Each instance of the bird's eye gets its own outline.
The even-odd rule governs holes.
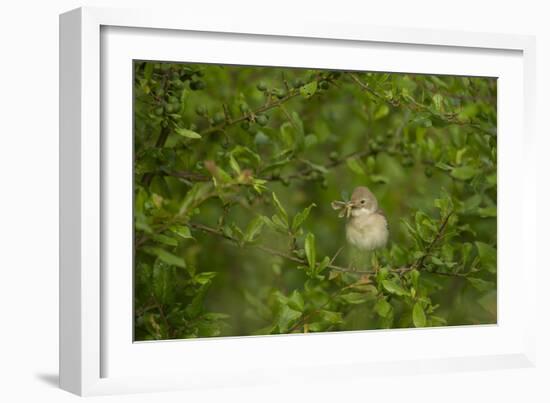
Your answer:
[[[363,199],[363,201],[362,199],[360,203],[362,204],[365,204],[366,201]]]

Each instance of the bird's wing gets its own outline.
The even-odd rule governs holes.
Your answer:
[[[386,227],[388,227],[387,217],[385,213],[382,209],[378,208],[378,211],[377,209],[376,214],[378,214],[382,216],[386,222]]]

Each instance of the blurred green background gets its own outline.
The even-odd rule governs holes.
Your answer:
[[[137,340],[337,330],[496,323],[496,79],[488,78],[332,71],[301,69],[142,62],[134,62],[135,191],[136,243],[135,336]],[[358,185],[369,186],[389,220],[390,242],[379,258],[383,274],[363,275],[326,269],[313,274],[296,262],[267,252],[256,246],[263,245],[307,262],[303,241],[308,232],[314,235],[317,261],[345,247],[332,264],[348,268],[352,251],[345,244],[344,220],[330,206],[331,201],[346,199]],[[291,218],[314,203],[307,218],[297,231],[279,231],[257,217],[271,217],[278,212],[272,192]],[[418,277],[398,274],[394,269],[413,265],[425,253]],[[454,214],[432,250],[428,247],[437,236],[446,208]],[[353,292],[360,295],[341,299],[343,290],[355,287],[359,279],[369,285]],[[392,281],[405,291],[393,292],[384,281]],[[444,200],[453,207],[443,207],[436,200]]]

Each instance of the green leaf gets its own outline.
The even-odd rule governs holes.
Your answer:
[[[433,234],[436,230],[436,226],[428,215],[421,211],[417,211],[415,215],[415,222],[417,233],[424,241],[429,242],[433,239]]]
[[[374,182],[375,183],[380,183],[385,184],[390,182],[388,181],[390,181],[388,177],[384,175],[373,174],[369,176],[370,180]]]
[[[238,146],[234,147],[230,154],[235,157],[238,156],[240,160],[243,160],[251,165],[256,167],[261,164],[262,161],[260,156],[249,148],[244,146]]]
[[[253,242],[257,237],[260,233],[265,221],[259,216],[255,218],[248,224],[248,225],[244,233],[243,240],[245,242]]]
[[[153,289],[155,296],[159,301],[161,303],[172,303],[174,298],[175,292],[174,286],[175,282],[175,278],[174,267],[164,263],[161,259],[157,259],[153,267]]]
[[[412,313],[413,322],[416,328],[417,327],[425,327],[426,325],[426,316],[424,310],[419,302],[415,302]]]
[[[483,199],[481,195],[479,194],[475,194],[470,197],[467,198],[462,204],[462,212],[465,213],[469,213],[473,210],[477,208],[482,201]]]
[[[237,161],[233,155],[230,155],[229,159],[229,163],[231,167],[235,173],[239,174],[241,173],[241,169]]]
[[[284,223],[282,222],[278,216],[274,215],[272,220],[266,216],[261,216],[261,218],[266,225],[273,230],[277,231],[278,232],[286,233],[287,228],[286,227]]]
[[[150,340],[161,339],[163,338],[164,333],[163,329],[156,320],[155,316],[159,316],[151,313],[145,313],[143,317],[144,326],[150,334],[151,336]]]
[[[400,296],[408,295],[408,293],[403,287],[393,280],[387,279],[382,281],[383,286],[389,293],[394,294]]]
[[[254,190],[259,194],[262,194],[263,191],[267,189],[266,185],[264,184],[268,182],[266,180],[258,179],[254,179],[253,182],[253,186]]]
[[[349,158],[345,161],[348,167],[353,172],[359,175],[364,175],[365,171],[361,163],[360,162],[359,158],[355,157],[353,158]]]
[[[423,246],[423,241],[419,234],[418,234],[416,229],[412,227],[412,225],[405,219],[401,219],[401,223],[408,234],[408,235],[414,239],[418,247],[422,248]]]
[[[217,272],[202,272],[200,273],[199,273],[193,277],[193,281],[194,281],[202,285],[204,285],[210,283],[213,278],[217,275]]]
[[[411,282],[414,288],[418,289],[419,287],[419,282],[420,274],[418,270],[415,269],[411,271],[410,270],[409,275],[411,279]]]
[[[271,312],[269,308],[258,298],[245,290],[244,295],[246,301],[250,306],[255,314],[260,318],[265,321],[271,321]]]
[[[170,265],[176,266],[182,268],[186,268],[186,264],[185,260],[181,257],[175,255],[161,248],[155,247],[144,247],[143,249],[145,252],[158,257],[162,261]]]
[[[288,306],[293,309],[297,311],[303,312],[304,308],[304,301],[302,295],[296,290],[295,289],[288,299]]]
[[[343,322],[342,314],[341,312],[337,312],[325,310],[321,310],[319,313],[321,320],[330,324],[338,324]]]
[[[308,332],[319,332],[324,330],[325,329],[325,325],[320,322],[313,322],[307,324],[308,330]]]
[[[375,305],[374,308],[375,312],[380,316],[384,318],[388,317],[393,309],[391,304],[385,300],[383,299],[379,299]]]
[[[151,238],[156,241],[170,246],[177,246],[179,242],[175,239],[169,236],[162,234],[153,234],[152,233]]]
[[[496,317],[497,311],[497,294],[496,290],[494,290],[487,293],[477,301],[482,307],[494,317]]]
[[[470,166],[462,166],[460,167],[456,167],[451,170],[451,175],[453,178],[465,181],[470,179],[472,178],[480,172],[477,168]]]
[[[218,321],[231,318],[230,317],[230,315],[223,313],[207,312],[209,313],[205,313],[202,317],[203,319],[211,321]]]
[[[301,212],[295,215],[292,224],[292,231],[295,232],[298,230],[309,215],[312,208],[317,206],[314,202],[311,205],[306,208]]]
[[[316,263],[316,256],[315,235],[312,233],[308,233],[306,236],[304,250],[305,248],[306,257],[310,268],[314,270]]]
[[[492,187],[496,186],[497,182],[497,176],[494,172],[493,174],[487,175],[486,178],[487,184],[491,187]]]
[[[350,304],[360,304],[365,302],[369,299],[368,298],[365,294],[361,293],[353,292],[349,292],[351,293],[347,293],[340,296],[341,299]]]
[[[452,200],[448,195],[444,195],[446,196],[434,200],[434,206],[438,208],[440,211],[441,218],[442,217],[446,216],[452,211],[454,206]]]
[[[209,284],[204,284],[199,290],[193,297],[191,303],[188,304],[185,309],[185,316],[190,319],[194,319],[202,312],[203,308],[203,301],[205,296],[208,289]]]
[[[304,129],[303,122],[300,116],[297,112],[292,112],[291,115],[292,121],[297,132],[298,140],[300,143],[300,147],[302,147],[303,149],[304,137]]]
[[[151,80],[154,68],[154,63],[150,62],[146,62],[145,65],[144,74],[144,78],[148,80]]]
[[[286,333],[294,322],[303,315],[299,311],[292,309],[287,305],[283,305],[279,313],[278,324],[280,333]]]
[[[457,150],[456,154],[455,161],[457,165],[460,165],[462,162],[463,157],[468,150],[469,149],[465,147],[458,150]]]
[[[318,142],[317,136],[314,134],[308,134],[304,139],[305,148],[309,148],[317,144]]]
[[[434,315],[430,315],[430,318],[431,326],[445,326],[447,325],[447,321],[443,318]]]
[[[302,162],[306,164],[314,170],[323,174],[325,174],[329,172],[329,171],[326,167],[322,165],[316,164],[306,159],[303,159]]]
[[[473,277],[467,277],[467,281],[476,289],[479,291],[483,292],[496,289],[496,285],[493,283],[479,278]]]
[[[171,225],[169,229],[181,237],[185,239],[194,239],[188,226],[182,225]]]
[[[280,130],[280,138],[285,146],[292,149],[295,149],[297,145],[296,142],[296,137],[294,129],[291,123],[289,122],[284,122],[280,127],[279,132]]]
[[[427,76],[430,80],[434,82],[437,86],[445,88],[448,88],[448,84],[442,80],[442,79],[437,76],[433,76]]]
[[[191,130],[177,127],[176,126],[175,130],[177,134],[183,137],[191,139],[199,139],[203,137],[199,134]]]
[[[314,95],[317,90],[317,81],[313,81],[307,84],[306,84],[299,89],[301,95],[306,98],[309,98]]]
[[[287,233],[288,227],[288,225],[281,219],[279,215],[273,215],[271,219],[277,229],[282,233]]]
[[[215,322],[201,320],[197,324],[198,336],[206,337],[210,337],[219,336],[221,332],[221,329],[219,324]]]
[[[432,96],[432,102],[436,111],[441,112],[443,111],[443,96],[440,94],[438,93]]]
[[[322,261],[318,264],[316,271],[317,274],[321,273],[324,270],[329,266],[331,259],[327,256],[325,256]]]
[[[482,267],[488,270],[489,272],[494,273],[496,272],[497,258],[497,253],[495,248],[488,244],[479,241],[475,242],[478,252],[478,254]]]
[[[469,261],[470,256],[473,248],[472,244],[468,242],[466,242],[462,244],[462,265],[466,268],[467,268],[467,264]]]
[[[185,196],[180,208],[179,215],[185,215],[191,211],[197,206],[212,195],[210,192],[212,189],[212,184],[208,182],[201,183],[197,183],[189,190]]]
[[[275,193],[272,193],[272,197],[275,205],[279,213],[279,216],[288,227],[288,215],[286,211],[280,202]]]
[[[480,216],[480,217],[484,218],[491,217],[496,217],[497,215],[497,210],[496,206],[492,207],[489,207],[479,208],[478,212]]]
[[[375,119],[373,120],[378,120],[388,115],[390,110],[387,104],[383,103],[385,104],[380,105],[380,106],[375,113],[373,117]]]
[[[451,171],[453,168],[454,167],[446,163],[440,161],[435,164],[435,167],[445,171]]]

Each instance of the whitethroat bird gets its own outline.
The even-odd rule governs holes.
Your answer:
[[[339,217],[347,217],[346,230],[346,238],[349,243],[358,249],[365,252],[370,252],[383,247],[387,244],[389,234],[387,221],[383,213],[379,208],[377,199],[374,195],[367,187],[359,186],[353,191],[350,202],[335,201],[331,203],[334,210],[341,210]]]

